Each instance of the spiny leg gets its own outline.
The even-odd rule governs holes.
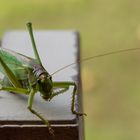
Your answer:
[[[29,94],[28,102],[28,106],[27,106],[31,113],[32,113],[42,120],[48,127],[50,134],[54,135],[52,134],[54,134],[54,130],[52,129],[50,124],[48,120],[47,120],[41,115],[36,111],[33,109],[32,108],[34,96],[36,91],[32,88]]]
[[[53,87],[56,88],[63,88],[67,90],[68,90],[69,86],[73,86],[74,87],[72,95],[72,99],[71,108],[72,113],[77,115],[80,116],[85,115],[87,114],[75,111],[74,107],[75,103],[75,97],[77,90],[77,86],[75,82],[53,82]],[[55,94],[55,92],[53,96],[52,94],[53,97],[60,94],[64,93],[65,92],[62,92]]]
[[[61,94],[65,93],[69,88],[70,87],[63,87],[62,89],[55,91],[53,91],[53,93],[49,99],[50,100],[54,97]],[[59,88],[53,88],[53,90],[57,89]]]

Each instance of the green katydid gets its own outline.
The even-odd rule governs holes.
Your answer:
[[[84,113],[76,112],[74,109],[75,95],[77,90],[77,86],[76,83],[72,82],[53,82],[52,79],[51,75],[46,71],[42,65],[36,46],[34,38],[32,29],[32,25],[31,23],[27,23],[27,27],[29,32],[33,48],[35,56],[35,59],[28,57],[10,50],[2,48],[0,48],[0,71],[4,74],[4,78],[0,81],[0,90],[3,90],[11,92],[24,94],[28,95],[28,103],[27,108],[47,125],[50,133],[53,133],[53,131],[50,124],[49,125],[49,121],[32,108],[32,106],[34,98],[35,93],[39,91],[43,99],[50,101],[52,98],[58,95],[63,93],[68,90],[70,86],[74,87],[73,91],[71,109],[72,113],[80,116],[85,114]]]
[[[75,82],[67,82],[69,81],[63,82],[56,82],[52,81],[52,75],[59,71],[64,69],[76,63],[72,63],[58,70],[52,74],[51,75],[46,71],[42,65],[36,46],[34,38],[32,29],[32,25],[31,23],[27,23],[27,25],[31,39],[32,44],[35,56],[35,59],[28,57],[10,50],[4,49],[5,48],[0,48],[0,71],[5,75],[3,79],[0,82],[0,90],[3,90],[11,92],[19,93],[23,94],[28,95],[28,104],[27,106],[29,110],[39,118],[47,125],[50,132],[51,133],[53,133],[53,131],[50,124],[49,125],[49,121],[32,108],[32,106],[34,98],[35,92],[36,94],[38,90],[41,94],[42,98],[46,100],[50,100],[54,97],[60,94],[64,93],[68,90],[70,86],[73,86],[71,109],[72,113],[80,116],[86,114],[74,111],[75,95],[77,90],[77,86]],[[130,49],[120,50],[103,54],[90,57],[86,58],[81,61],[79,59],[78,63],[92,59],[103,56],[118,53],[140,49],[140,48],[134,48]],[[55,90],[58,89],[60,90]]]

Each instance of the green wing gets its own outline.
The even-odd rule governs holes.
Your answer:
[[[10,50],[4,48],[0,48],[0,56],[2,59],[11,70],[14,74],[19,80],[27,79],[28,74],[29,70],[32,70],[33,69],[33,65],[37,63],[38,62],[34,59],[23,55]],[[4,72],[2,67],[0,64],[0,73],[1,71],[4,75]]]

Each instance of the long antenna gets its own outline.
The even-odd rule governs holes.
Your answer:
[[[63,67],[57,70],[51,74],[51,76],[59,72],[60,71],[61,71],[69,67],[78,63],[80,63],[93,59],[106,56],[109,55],[121,53],[126,52],[138,50],[140,50],[140,47],[136,48],[124,49],[113,51],[110,52],[97,55],[85,58],[81,60],[79,60],[76,62],[74,62]]]

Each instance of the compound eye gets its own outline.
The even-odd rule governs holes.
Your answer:
[[[48,79],[52,80],[52,76],[48,75],[47,79]]]

